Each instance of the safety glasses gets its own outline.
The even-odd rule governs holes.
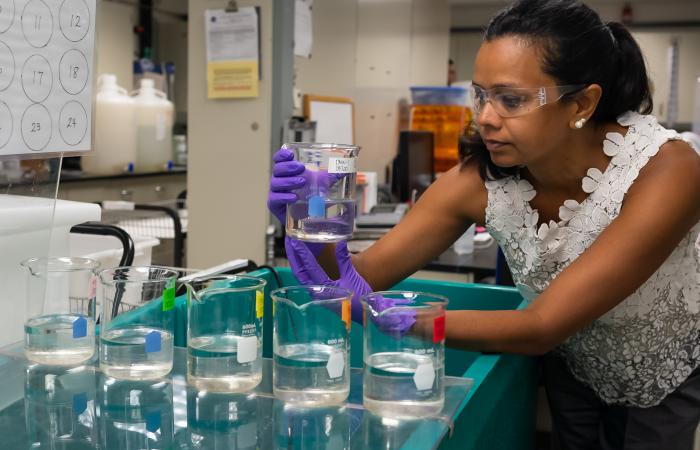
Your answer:
[[[581,84],[579,85],[570,85],[530,88],[496,87],[489,89],[484,89],[476,85],[472,86],[471,93],[473,101],[475,115],[478,116],[487,102],[490,102],[495,111],[500,117],[509,118],[521,116],[531,112],[538,108],[547,104],[555,103],[565,96],[582,90],[587,85]]]

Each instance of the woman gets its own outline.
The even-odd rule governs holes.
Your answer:
[[[474,222],[485,225],[505,253],[517,287],[530,304],[522,311],[449,311],[445,322],[448,345],[483,351],[544,355],[544,378],[552,411],[555,439],[563,449],[690,449],[700,414],[700,253],[695,244],[700,232],[700,157],[672,130],[663,129],[651,115],[652,101],[643,56],[632,36],[620,23],[602,23],[598,15],[581,2],[562,0],[518,0],[491,19],[476,59],[473,77],[476,124],[482,141],[472,143],[467,160],[438,179],[399,225],[362,254],[349,256],[344,242],[320,256],[321,266],[315,260],[318,249],[287,239],[288,256],[296,275],[304,283],[329,283],[353,289],[357,295],[388,288],[439,255]],[[283,151],[276,154],[268,206],[278,215],[295,196],[290,190],[303,186],[303,167]],[[409,319],[396,325],[400,328],[413,326]]]

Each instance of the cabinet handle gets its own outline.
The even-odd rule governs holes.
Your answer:
[[[163,191],[163,187],[160,185],[156,185],[155,188],[154,187],[156,193],[159,193]]]
[[[134,191],[125,189],[120,192],[122,199],[124,199],[129,198],[133,196],[133,192]]]

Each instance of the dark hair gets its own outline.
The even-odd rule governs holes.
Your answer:
[[[484,41],[488,42],[505,36],[516,36],[541,48],[543,71],[555,79],[559,85],[598,84],[602,89],[602,96],[590,121],[595,123],[612,122],[620,115],[630,110],[648,114],[652,111],[653,105],[646,68],[641,49],[624,25],[616,22],[603,23],[597,13],[582,2],[574,0],[518,0],[500,11],[489,23],[484,35]],[[460,143],[463,153],[478,160],[482,178],[487,179],[501,178],[515,173],[518,168],[501,168],[492,163],[485,147],[477,133],[462,137]]]

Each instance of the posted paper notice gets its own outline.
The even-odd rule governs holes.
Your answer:
[[[211,10],[205,10],[205,22],[207,53],[207,68],[208,98],[236,98],[257,97],[259,93],[259,36],[257,10],[252,7],[245,7],[236,12],[227,12],[223,9]]]

